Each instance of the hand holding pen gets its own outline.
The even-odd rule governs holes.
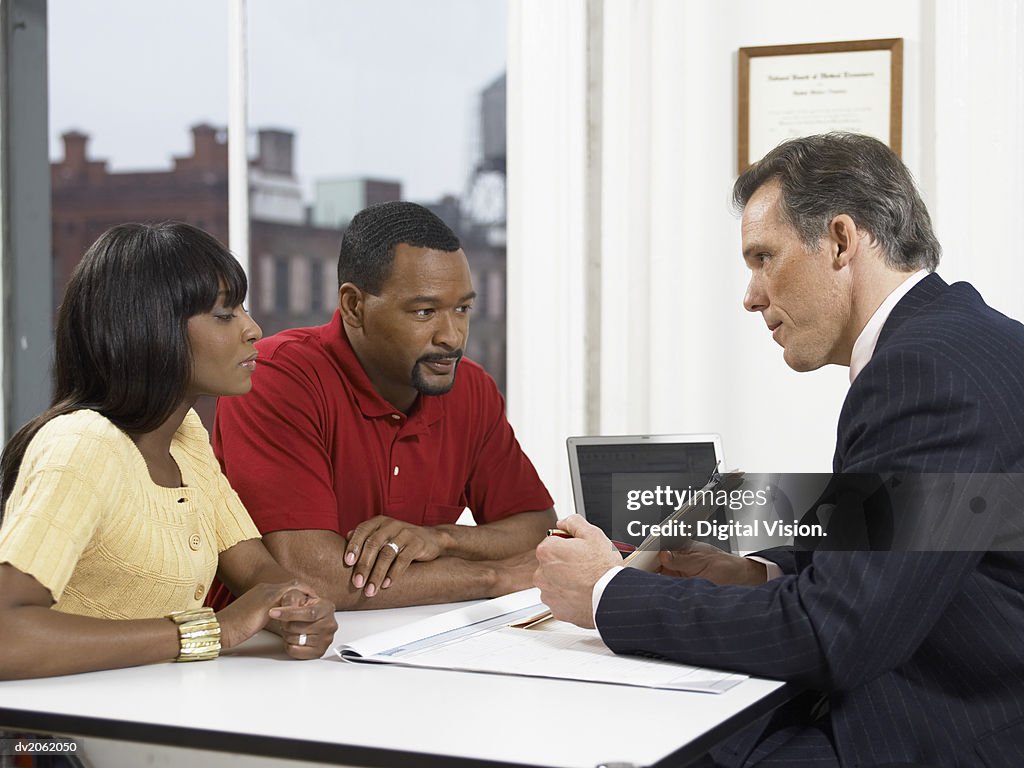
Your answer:
[[[541,589],[541,599],[551,610],[555,618],[571,622],[579,626],[594,628],[592,598],[594,585],[610,568],[622,565],[621,557],[601,530],[586,522],[580,515],[572,515],[558,522],[536,549],[539,566],[534,577],[534,584]]]

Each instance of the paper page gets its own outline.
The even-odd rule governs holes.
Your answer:
[[[371,656],[401,646],[404,642],[425,640],[453,630],[464,629],[497,617],[527,608],[544,611],[544,606],[540,602],[540,589],[530,588],[494,599],[439,614],[387,631],[373,634],[334,648],[335,653],[339,655]]]
[[[646,687],[722,693],[747,677],[659,660],[616,655],[605,646],[596,630],[583,629],[561,621],[550,621],[530,629],[517,629],[508,625],[544,607],[534,602],[539,595],[536,589],[498,598],[503,604],[493,607],[494,601],[452,612],[431,619],[447,618],[441,622],[430,620],[417,622],[404,628],[370,637],[336,650],[347,660],[516,675],[580,680]],[[353,648],[363,649],[360,657],[353,654]],[[472,613],[465,622],[467,610]]]

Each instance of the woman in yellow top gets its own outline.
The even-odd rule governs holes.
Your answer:
[[[211,236],[187,224],[167,223],[156,225],[126,224],[109,229],[88,251],[70,279],[58,317],[55,345],[55,389],[51,408],[24,427],[7,443],[0,465],[3,498],[0,551],[0,679],[55,675],[165,661],[211,658],[267,627],[281,634],[291,657],[320,658],[336,630],[333,605],[299,582],[274,561],[214,457],[206,433],[192,407],[199,395],[241,395],[250,390],[261,330],[241,305],[247,290],[246,276],[229,252]],[[216,573],[240,598],[216,615],[201,604]]]

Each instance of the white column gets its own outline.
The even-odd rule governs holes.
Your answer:
[[[229,246],[241,265],[247,276],[251,275],[249,259],[249,202],[247,100],[247,55],[246,0],[228,0],[229,18],[228,30],[229,70],[229,92],[228,143],[229,169]]]
[[[507,269],[508,415],[519,439],[549,488],[561,515],[573,512],[564,440],[584,430],[584,323],[585,301],[584,261],[586,237],[585,192],[587,132],[586,111],[586,0],[569,0],[553,3],[542,0],[520,0],[509,3],[508,88],[508,215],[509,243]]]
[[[4,368],[6,356],[6,338],[5,323],[8,312],[7,303],[3,298],[7,295],[4,276],[5,270],[0,268],[0,438],[6,442],[6,413],[10,395],[6,380]],[[7,263],[8,241],[6,203],[7,177],[6,154],[0,154],[0,265]],[[0,147],[7,146],[7,128],[8,110],[5,94],[8,89],[7,83],[8,75],[6,61],[0,56]],[[0,0],[0,24],[4,24],[7,11],[5,0]],[[6,28],[0,28],[0,38],[6,42]]]
[[[646,432],[650,421],[648,390],[651,370],[650,347],[651,319],[650,311],[651,139],[651,6],[647,0],[604,0],[602,122],[601,261],[600,426],[602,434]]]

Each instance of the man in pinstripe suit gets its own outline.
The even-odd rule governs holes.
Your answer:
[[[768,552],[756,560],[695,548],[683,553],[662,553],[662,575],[622,569],[601,532],[576,516],[559,522],[574,538],[550,538],[539,547],[536,582],[556,617],[598,628],[605,643],[617,653],[648,652],[685,662],[797,682],[811,693],[715,752],[718,764],[755,766],[878,766],[883,765],[1024,766],[1024,553],[1001,551],[951,552]],[[968,283],[947,284],[934,272],[940,253],[928,216],[907,169],[883,143],[858,135],[830,134],[786,141],[739,177],[733,195],[742,214],[743,256],[752,273],[743,306],[762,315],[788,366],[803,372],[833,363],[850,366],[851,386],[840,417],[834,463],[835,472],[1024,473],[1024,326],[989,308]]]

